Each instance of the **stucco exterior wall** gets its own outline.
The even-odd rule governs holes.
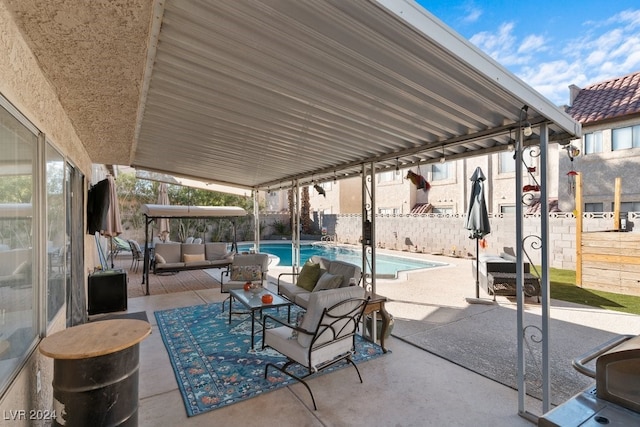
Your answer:
[[[0,92],[25,116],[37,127],[41,130],[58,150],[85,175],[90,178],[91,170],[91,162],[69,119],[58,100],[58,96],[43,76],[38,65],[21,35],[14,25],[11,17],[3,3],[0,3],[0,49],[3,53],[0,57]],[[46,410],[52,408],[52,397],[53,361],[41,355],[35,347],[24,366],[0,401],[0,413],[19,410]],[[65,328],[65,307],[51,323],[47,335]],[[88,250],[85,254],[85,260],[91,260],[93,255],[90,235],[85,237],[85,245]],[[30,426],[39,423],[27,420],[11,421],[12,426]],[[40,371],[42,387],[40,393],[36,392],[36,373]]]
[[[583,126],[583,134],[592,133],[598,131],[602,132],[603,151],[599,153],[585,154],[583,139],[572,140],[572,144],[580,148],[581,153],[572,163],[564,151],[560,153],[559,160],[561,182],[566,183],[566,172],[572,169],[581,174],[583,183],[582,191],[584,203],[603,203],[605,212],[611,210],[615,194],[614,187],[616,177],[621,177],[621,202],[640,202],[640,148],[634,148],[612,151],[612,129],[640,125],[640,117],[633,117],[622,120],[618,120],[614,123],[608,122]],[[560,194],[567,194],[568,185],[561,185],[559,189]]]

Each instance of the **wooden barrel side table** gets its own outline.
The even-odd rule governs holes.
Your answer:
[[[138,426],[138,389],[139,343],[151,333],[151,327],[148,322],[139,320],[117,319],[89,323],[69,328],[44,338],[39,348],[41,353],[54,359],[54,372],[53,387],[55,420],[53,425],[76,426]]]

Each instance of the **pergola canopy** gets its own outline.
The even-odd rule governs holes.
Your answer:
[[[172,205],[150,204],[143,204],[140,209],[144,215],[150,218],[203,218],[226,217],[231,217],[246,216],[247,213],[244,208],[231,206],[184,206]]]
[[[125,165],[254,190],[289,185],[294,179],[319,181],[361,174],[361,164],[374,162],[379,170],[434,162],[444,155],[449,160],[504,150],[518,133],[523,105],[529,109],[525,119],[534,125],[534,133],[525,143],[538,141],[538,124],[548,123],[550,141],[560,142],[581,134],[580,124],[411,0],[192,1],[188,0],[96,2],[70,2],[59,0],[8,0],[5,5],[11,10],[45,74],[57,92],[93,162]]]

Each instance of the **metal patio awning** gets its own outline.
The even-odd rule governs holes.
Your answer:
[[[263,0],[214,0],[194,2],[187,0],[96,2],[70,2],[43,0],[6,0],[50,83],[57,89],[61,101],[94,163],[121,164],[214,183],[264,189],[290,183],[294,179],[319,181],[361,174],[360,164],[374,162],[379,169],[401,167],[436,161],[444,154],[448,160],[505,150],[518,126],[521,107],[528,106],[528,120],[534,127],[533,143],[538,138],[537,124],[549,123],[550,141],[561,141],[580,134],[580,125],[550,102],[411,0]]]

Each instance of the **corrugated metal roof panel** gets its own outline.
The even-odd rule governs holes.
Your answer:
[[[177,175],[193,176],[249,186],[263,186],[304,176],[333,179],[334,170],[359,174],[361,162],[386,161],[392,166],[400,156],[402,165],[439,159],[443,144],[447,158],[507,144],[507,131],[468,143],[451,140],[516,123],[523,101],[446,50],[443,46],[376,3],[362,1],[232,2],[167,1],[148,98],[134,161],[136,166],[168,170]]]
[[[534,125],[548,122],[552,141],[580,133],[580,126],[567,115],[411,0],[304,0],[292,1],[226,0],[191,1],[185,0],[98,2],[70,2],[35,0],[13,0],[6,2],[48,78],[55,88],[94,163],[122,164],[123,160],[137,168],[246,188],[264,188],[297,179],[321,181],[360,173],[362,163],[376,162],[378,168],[395,167],[397,157],[401,167],[436,161],[444,154],[449,160],[503,150],[510,141],[510,132],[518,127],[522,106],[529,106],[528,120]],[[140,58],[141,46],[148,46],[148,59]],[[61,26],[53,16],[69,17]],[[76,39],[68,36],[76,33],[84,36]]]

